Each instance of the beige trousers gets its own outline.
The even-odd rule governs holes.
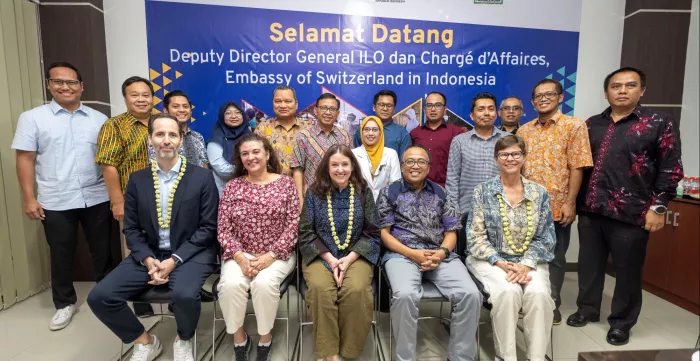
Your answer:
[[[232,259],[227,260],[223,263],[221,271],[221,279],[218,285],[219,297],[219,303],[226,323],[227,333],[234,334],[244,323],[249,293],[250,292],[257,321],[258,334],[265,335],[270,333],[273,327],[280,299],[280,284],[294,269],[296,265],[296,257],[293,253],[288,260],[276,260],[270,266],[259,272],[255,278],[251,278],[244,275],[239,265]]]
[[[484,260],[479,260],[469,256],[466,261],[467,266],[474,276],[482,282],[486,291],[490,294],[489,300],[492,305],[491,316],[496,354],[500,358],[506,361],[517,361],[516,348],[516,333],[520,309],[524,313],[523,322],[528,359],[532,361],[544,361],[552,327],[553,319],[554,302],[551,297],[548,264],[539,264],[535,270],[529,272],[533,279],[526,285],[509,283],[506,279],[506,272]]]

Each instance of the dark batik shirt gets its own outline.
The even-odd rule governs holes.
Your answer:
[[[391,235],[409,248],[416,249],[435,250],[439,249],[444,239],[444,232],[461,230],[460,216],[453,205],[447,201],[446,192],[442,187],[435,183],[426,179],[424,185],[420,190],[416,190],[402,179],[381,190],[377,203],[381,229],[389,227]],[[384,262],[395,257],[404,257],[397,253],[387,250],[382,260]],[[450,261],[458,257],[454,252],[444,261]]]
[[[586,121],[588,129],[594,163],[594,167],[586,170],[577,202],[578,212],[599,214],[627,223],[642,226],[650,206],[657,205],[666,206],[674,196],[678,181],[683,178],[683,168],[681,160],[681,143],[678,123],[668,116],[657,114],[638,105],[630,115],[616,123],[611,119],[611,108],[606,109],[603,113],[593,116]]]

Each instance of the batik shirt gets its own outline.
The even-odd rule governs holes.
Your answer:
[[[615,123],[611,117],[611,108],[586,120],[593,155],[594,167],[586,170],[577,201],[578,211],[598,214],[631,224],[641,226],[645,224],[645,216],[651,205],[659,205],[666,206],[674,196],[678,181],[683,178],[683,167],[681,159],[681,143],[678,123],[671,118],[638,106],[631,114]]]

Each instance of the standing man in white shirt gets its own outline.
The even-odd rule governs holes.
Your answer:
[[[82,225],[92,256],[96,281],[100,280],[110,271],[110,255],[109,238],[112,215],[110,210],[109,197],[99,165],[94,162],[98,134],[107,116],[81,103],[80,99],[84,89],[81,75],[77,68],[67,62],[58,62],[50,65],[46,73],[47,87],[53,99],[50,103],[22,113],[19,118],[12,148],[16,150],[16,167],[25,213],[30,220],[41,220],[50,249],[52,294],[57,311],[51,321],[49,328],[54,331],[65,328],[70,322],[75,311],[76,293],[73,286],[74,256],[76,247],[78,223]],[[38,200],[34,195],[34,181],[38,184]]]

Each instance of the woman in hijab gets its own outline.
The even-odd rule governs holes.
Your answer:
[[[245,119],[244,113],[239,105],[232,101],[223,104],[220,108],[218,114],[217,121],[213,127],[212,134],[208,141],[207,148],[207,154],[213,173],[220,197],[225,184],[231,177],[234,171],[234,167],[232,164],[235,143],[243,136],[251,133],[248,123]]]
[[[352,150],[353,153],[358,161],[363,177],[372,191],[375,202],[381,189],[397,180],[401,179],[400,163],[396,151],[390,148],[384,147],[384,142],[383,125],[381,120],[375,116],[371,116],[364,119],[360,126],[360,132],[362,145]]]

